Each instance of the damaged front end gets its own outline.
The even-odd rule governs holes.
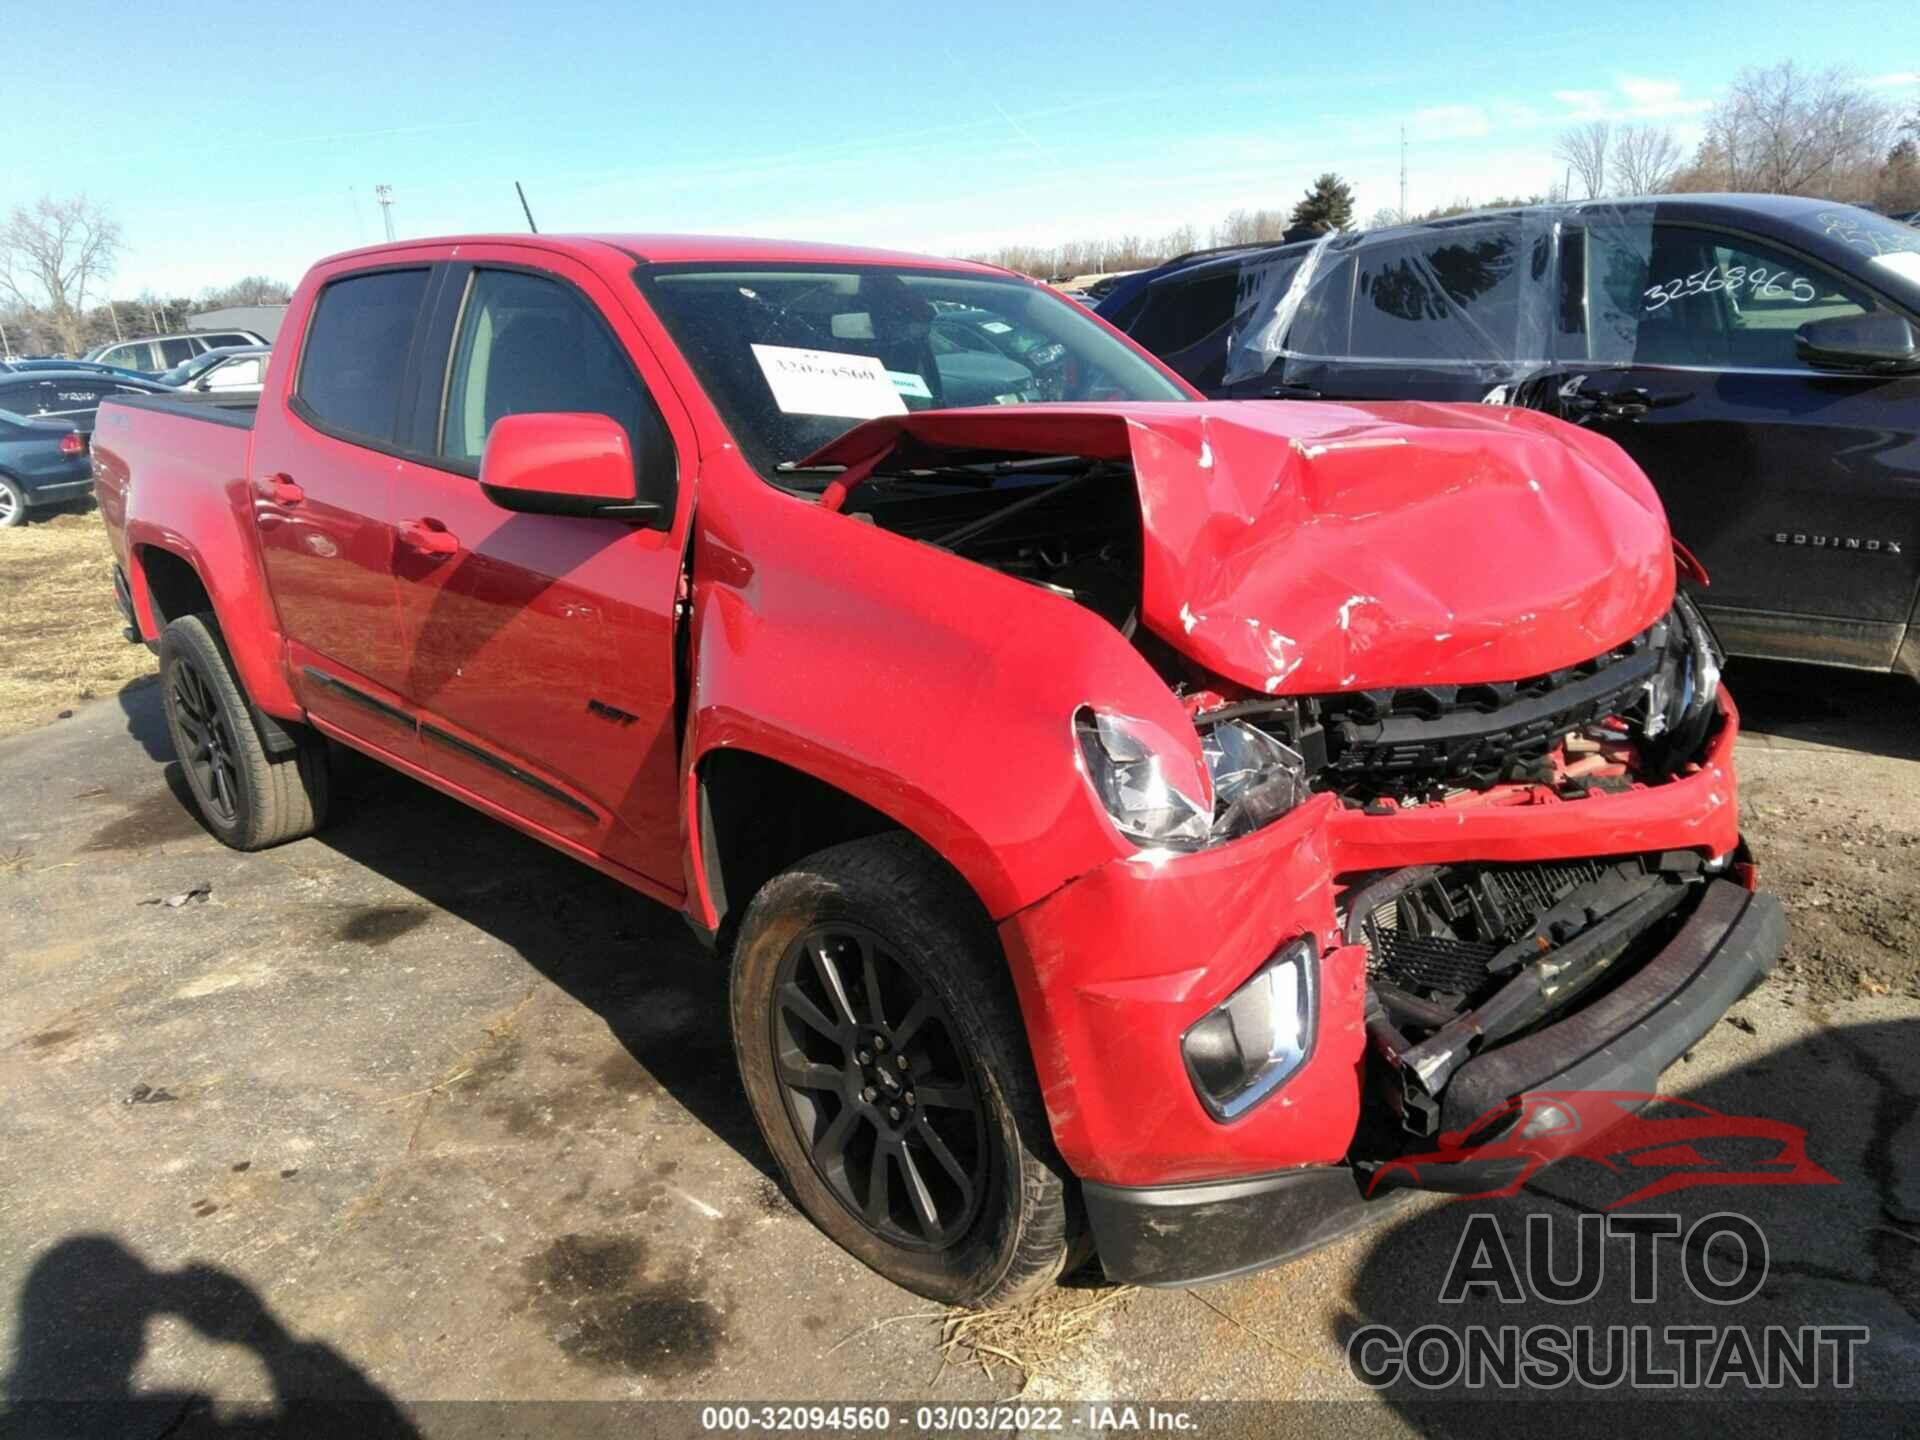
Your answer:
[[[1699,855],[1683,851],[1611,861],[1577,860],[1533,864],[1421,866],[1379,877],[1351,876],[1341,898],[1343,934],[1368,950],[1366,1029],[1376,1068],[1377,1096],[1409,1135],[1429,1138],[1442,1128],[1442,1097],[1456,1072],[1476,1055],[1521,1035],[1660,950],[1713,873]]]

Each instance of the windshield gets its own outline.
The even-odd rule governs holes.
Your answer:
[[[189,383],[227,358],[226,352],[217,350],[203,353],[184,361],[160,374],[157,378],[163,383],[174,386],[181,386]]]
[[[1040,287],[1008,277],[881,266],[724,265],[694,264],[642,268],[636,280],[707,391],[746,457],[765,474],[805,457],[867,418],[939,408],[1060,401],[1187,401],[1190,397],[1145,358],[1093,321],[1084,311]]]

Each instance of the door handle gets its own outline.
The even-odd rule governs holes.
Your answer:
[[[256,494],[263,498],[284,506],[298,505],[305,499],[304,490],[287,475],[282,472],[258,478],[255,483]]]
[[[1582,386],[1571,391],[1571,397],[1591,408],[1590,413],[1596,413],[1606,418],[1631,419],[1640,417],[1652,410],[1681,404],[1692,398],[1692,392],[1654,392],[1642,387],[1622,387],[1607,392]]]
[[[402,543],[418,553],[431,556],[452,556],[461,549],[458,539],[437,521],[422,518],[400,520],[395,528]]]

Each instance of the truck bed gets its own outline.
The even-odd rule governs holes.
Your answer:
[[[189,390],[167,395],[114,395],[109,403],[117,407],[156,411],[248,430],[253,427],[258,404],[258,396],[226,396]]]

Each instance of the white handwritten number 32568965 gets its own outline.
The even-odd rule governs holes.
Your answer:
[[[1723,290],[1734,294],[1745,288],[1751,298],[1809,303],[1818,296],[1814,285],[1806,278],[1791,276],[1781,270],[1755,266],[1709,267],[1687,276],[1656,284],[1645,291],[1646,312],[1651,313],[1680,298]]]

